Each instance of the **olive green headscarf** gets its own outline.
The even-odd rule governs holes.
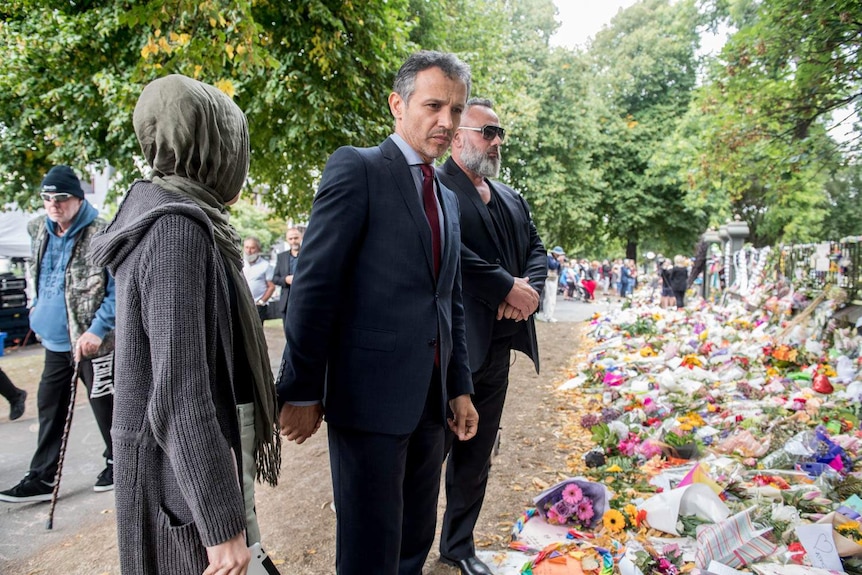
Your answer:
[[[145,87],[134,110],[133,121],[135,131],[145,157],[152,169],[152,182],[191,199],[203,209],[213,225],[215,240],[237,292],[238,310],[244,347],[254,380],[255,430],[255,458],[258,478],[275,486],[280,466],[280,439],[278,435],[275,388],[265,339],[257,310],[242,272],[241,238],[230,224],[225,204],[238,195],[246,179],[249,163],[249,141],[247,120],[240,108],[225,94],[214,87],[181,75],[170,75],[152,82]]]

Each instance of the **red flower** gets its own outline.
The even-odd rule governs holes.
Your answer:
[[[790,557],[793,562],[801,565],[805,556],[806,551],[802,544],[798,542],[794,542],[788,546],[788,550],[790,553]]]

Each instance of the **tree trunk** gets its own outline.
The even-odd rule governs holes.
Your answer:
[[[628,239],[626,246],[626,258],[637,262],[637,241],[632,239]]]

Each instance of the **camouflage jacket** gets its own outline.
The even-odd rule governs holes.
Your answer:
[[[89,329],[105,296],[108,279],[107,269],[92,264],[88,258],[90,242],[95,235],[108,226],[102,218],[96,218],[92,223],[79,231],[65,272],[65,299],[70,341],[73,350],[80,336]],[[32,256],[29,263],[30,273],[35,289],[38,295],[39,275],[43,256],[47,248],[49,234],[46,224],[47,215],[32,219],[28,224],[28,231],[32,239]],[[114,351],[114,331],[106,333],[99,349],[92,357],[100,357]]]

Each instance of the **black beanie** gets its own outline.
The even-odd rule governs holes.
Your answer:
[[[63,165],[52,167],[44,178],[41,184],[41,191],[53,193],[68,193],[79,198],[84,199],[84,193],[81,187],[80,181],[74,172],[70,167]]]

